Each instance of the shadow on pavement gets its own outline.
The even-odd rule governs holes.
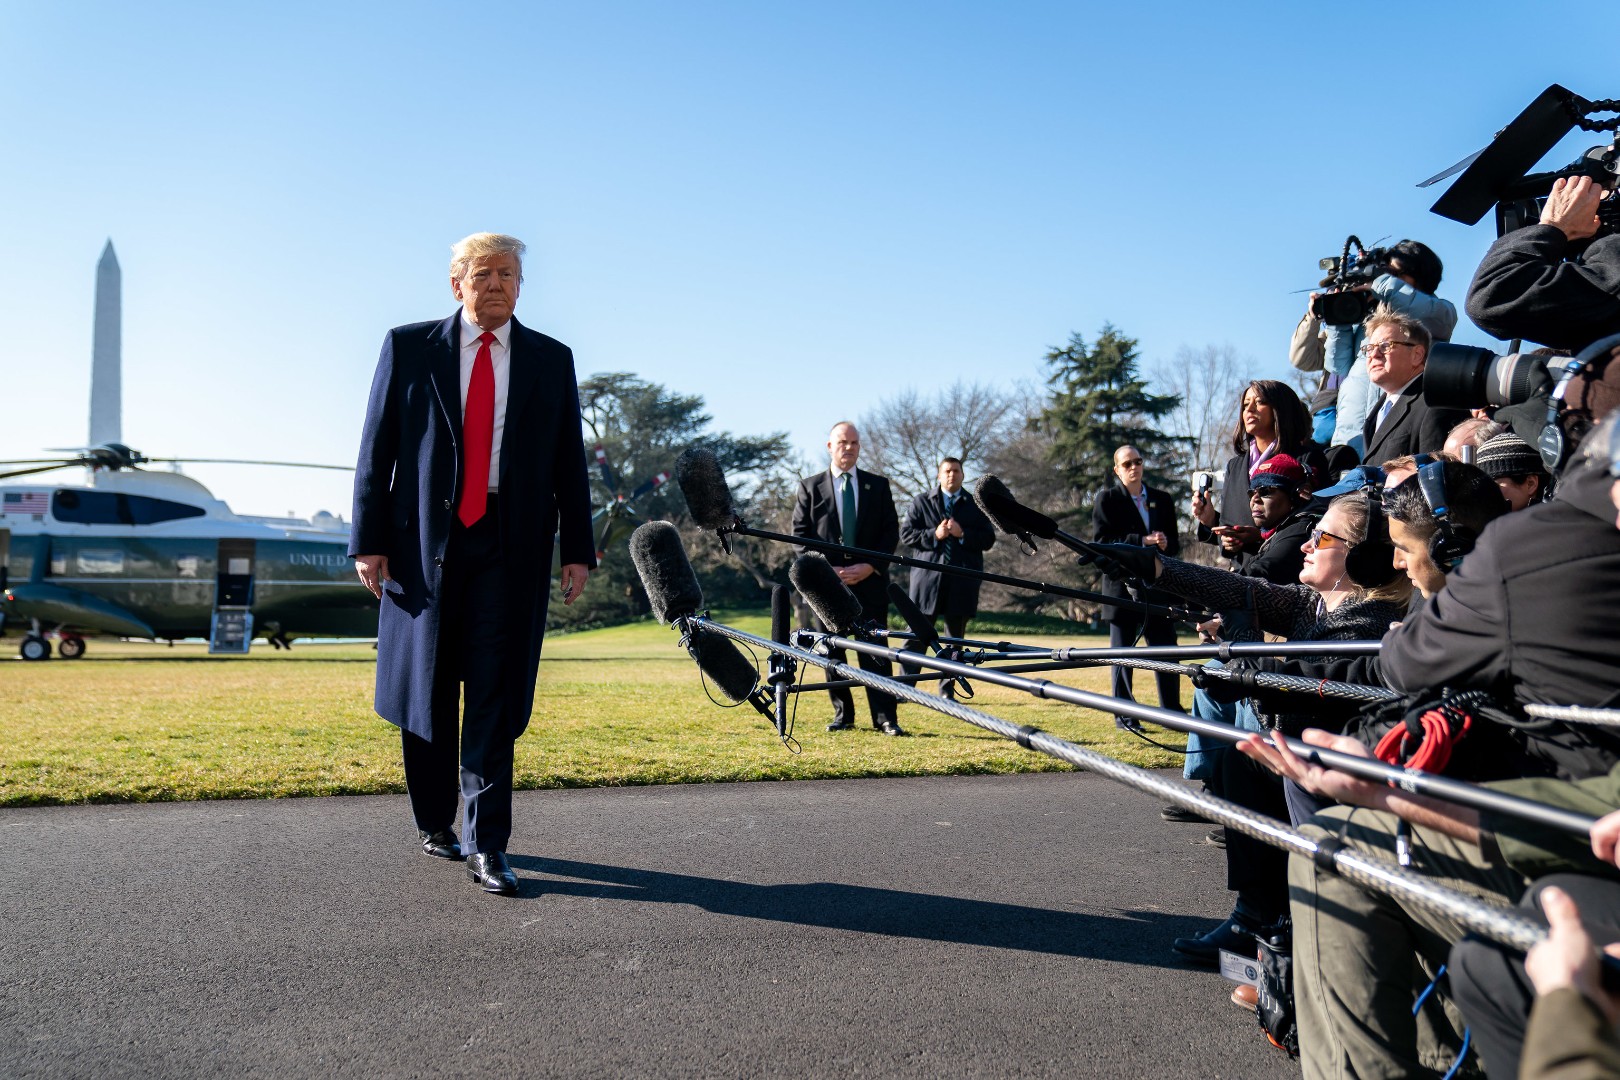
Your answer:
[[[592,863],[510,854],[507,858],[516,870],[584,880],[569,881],[520,879],[520,897],[533,900],[549,894],[692,905],[719,914],[874,934],[1114,961],[1154,967],[1181,968],[1168,946],[1174,937],[1205,932],[1210,919],[1126,909],[1115,915],[1099,915],[828,882],[764,885]]]

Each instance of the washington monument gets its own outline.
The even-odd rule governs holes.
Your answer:
[[[89,440],[90,446],[121,442],[121,272],[110,238],[97,265],[93,339]]]

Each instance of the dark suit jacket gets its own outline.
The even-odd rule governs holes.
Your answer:
[[[462,408],[459,375],[460,311],[446,320],[395,327],[385,338],[371,391],[356,473],[349,555],[387,555],[392,582],[385,582],[379,624],[375,708],[383,718],[425,738],[431,737],[431,704],[439,635],[438,599],[442,566],[460,486]],[[509,344],[509,379],[499,479],[502,548],[512,565],[512,621],[507,630],[504,695],[514,738],[528,723],[545,624],[554,536],[560,542],[561,562],[595,566],[588,485],[572,354],[562,343],[513,321]]]
[[[858,494],[856,546],[888,554],[894,554],[899,542],[899,525],[890,485],[886,478],[857,468],[855,472]],[[838,501],[830,469],[803,479],[799,486],[793,514],[791,531],[793,535],[842,544],[842,535],[838,512]],[[883,623],[887,620],[888,602],[886,589],[888,564],[873,562],[876,571],[852,589],[861,604],[866,617]],[[828,553],[826,558],[835,566],[846,566],[869,560],[858,556]]]
[[[949,554],[950,565],[977,570],[983,569],[983,553],[995,543],[995,529],[964,488],[957,493],[951,515],[963,530],[963,537],[940,541],[934,531],[945,516],[944,491],[936,488],[914,498],[900,532],[902,541],[915,550],[917,559],[943,564]],[[910,571],[909,595],[922,611],[932,616],[949,615],[971,618],[977,613],[980,582],[970,578],[951,576],[948,587],[942,589],[943,572],[913,567]]]
[[[1146,527],[1129,493],[1123,486],[1115,485],[1100,491],[1093,504],[1093,540],[1100,543],[1118,543],[1143,546],[1143,536],[1156,530],[1167,535],[1167,546],[1161,553],[1172,558],[1180,554],[1176,500],[1167,492],[1149,486],[1145,488],[1148,503],[1149,523]],[[1138,612],[1105,605],[1102,614],[1105,621],[1134,624],[1142,618]],[[1129,597],[1125,583],[1103,576],[1099,591],[1112,596]],[[1166,602],[1166,597],[1149,594],[1142,598],[1152,601]]]
[[[1364,462],[1373,465],[1411,454],[1440,451],[1450,430],[1469,416],[1465,411],[1430,407],[1423,399],[1424,377],[1420,374],[1397,399],[1387,419],[1375,429],[1378,412],[1384,400],[1382,396],[1364,424],[1363,432]]]

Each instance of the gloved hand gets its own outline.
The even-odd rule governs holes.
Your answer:
[[[1125,544],[1090,544],[1086,553],[1080,556],[1081,563],[1094,566],[1108,576],[1117,579],[1133,578],[1149,584],[1156,578],[1159,562],[1157,549]]]

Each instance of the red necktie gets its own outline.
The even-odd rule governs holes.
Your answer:
[[[485,515],[493,440],[495,389],[490,345],[496,335],[486,331],[479,336],[480,346],[476,354],[466,398],[463,428],[464,455],[463,489],[456,515],[464,526],[470,527]]]

